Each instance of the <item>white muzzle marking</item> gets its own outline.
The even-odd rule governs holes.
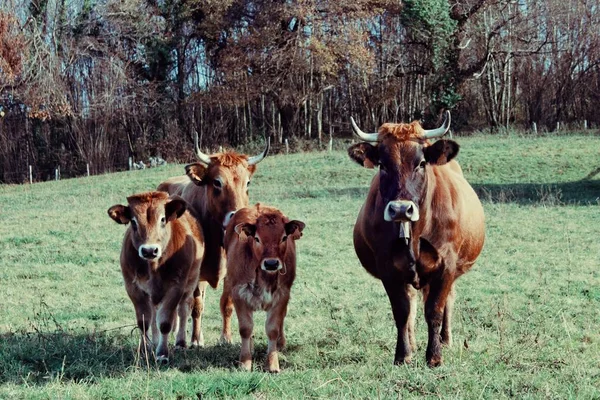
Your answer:
[[[138,249],[138,255],[143,259],[149,261],[157,260],[162,256],[161,246],[156,244],[143,244]]]
[[[403,222],[413,222],[419,220],[419,211],[417,206],[412,201],[404,200],[397,200],[391,201],[386,205],[384,212],[384,220],[389,222],[396,221]]]

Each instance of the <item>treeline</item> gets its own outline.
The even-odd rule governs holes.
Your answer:
[[[435,124],[443,109],[451,109],[455,130],[509,127],[551,130],[564,126],[600,126],[600,6],[597,0],[516,1],[512,0],[361,0],[336,2],[321,0],[4,0],[0,6],[0,182],[26,182],[29,165],[33,166],[34,180],[52,179],[58,166],[63,176],[84,175],[88,164],[92,173],[126,168],[129,156],[138,161],[153,156],[181,160],[192,159],[193,135],[198,132],[202,149],[216,150],[219,145],[241,146],[260,141],[269,134],[275,146],[287,139],[320,145],[331,137],[350,136],[348,119],[351,114],[365,130],[374,130],[381,122],[420,119],[427,125]]]

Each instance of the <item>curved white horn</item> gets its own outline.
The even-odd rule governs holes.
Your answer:
[[[445,114],[443,123],[442,124],[439,128],[428,130],[424,130],[423,138],[426,139],[436,138],[444,136],[448,131],[450,127],[451,118],[450,111],[447,110]]]
[[[267,142],[266,146],[264,150],[261,154],[251,157],[248,160],[248,164],[251,165],[256,165],[266,157],[269,151],[270,147],[270,138],[271,137],[267,138]]]
[[[357,125],[352,117],[350,117],[352,128],[355,134],[365,141],[374,142],[378,141],[378,133],[366,133],[361,130]]]
[[[208,165],[212,162],[211,161],[210,157],[201,151],[199,147],[198,140],[198,135],[197,131],[195,131],[194,142],[196,155],[199,161],[207,165]]]

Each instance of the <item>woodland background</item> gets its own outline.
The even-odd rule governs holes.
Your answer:
[[[143,160],[156,155],[179,161],[192,159],[193,137],[197,131],[203,149],[216,150],[220,144],[255,150],[263,146],[265,136],[270,136],[276,150],[285,139],[300,148],[318,148],[331,138],[350,137],[349,116],[353,116],[364,130],[374,131],[381,122],[421,119],[428,128],[438,123],[442,109],[452,109],[453,129],[465,132],[484,129],[495,131],[511,128],[546,131],[600,127],[600,1],[592,0],[507,1],[503,0],[357,0],[351,1],[301,0],[1,0],[0,5],[0,183],[26,182],[31,164],[35,181],[54,178],[54,169],[60,167],[63,176],[84,175],[88,164],[92,174],[127,168],[127,159]]]

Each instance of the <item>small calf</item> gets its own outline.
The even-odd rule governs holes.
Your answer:
[[[227,226],[224,243],[227,254],[227,262],[228,268],[220,304],[223,320],[222,341],[231,343],[231,317],[234,305],[238,319],[240,334],[242,339],[240,361],[243,368],[250,371],[252,364],[251,338],[253,329],[253,312],[261,309],[267,311],[266,330],[268,341],[266,369],[270,372],[280,372],[277,350],[285,345],[283,324],[290,296],[290,290],[296,275],[296,257],[295,240],[301,238],[305,223],[295,220],[291,221],[276,208],[256,204],[255,206],[243,208],[237,211]]]
[[[169,198],[169,194],[162,192],[148,192],[127,197],[128,205],[115,205],[108,210],[108,215],[119,224],[130,224],[125,234],[120,258],[121,268],[127,292],[135,308],[137,324],[145,337],[148,327],[152,327],[152,341],[158,340],[156,354],[158,362],[168,362],[168,336],[175,324],[178,313],[179,318],[179,327],[176,339],[176,347],[186,347],[186,324],[193,302],[193,294],[198,284],[200,273],[200,266],[204,252],[203,235],[195,219],[186,210],[186,201],[176,196]]]

